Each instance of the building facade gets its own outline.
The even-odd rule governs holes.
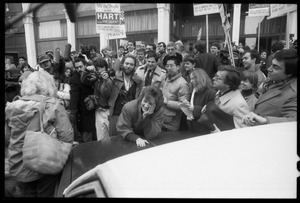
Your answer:
[[[27,57],[30,65],[35,66],[37,56],[49,50],[54,50],[57,46],[64,53],[65,45],[69,42],[72,46],[72,50],[78,50],[81,45],[95,44],[99,51],[106,45],[112,46],[115,52],[120,39],[109,40],[100,34],[96,33],[95,4],[91,3],[83,3],[77,4],[76,15],[76,22],[71,22],[65,8],[65,4],[61,3],[49,3],[41,5],[37,10],[28,14],[21,20],[16,22],[10,28],[5,30],[5,56],[13,59],[12,62],[16,64],[18,57],[23,56]],[[181,40],[187,48],[189,44],[193,44],[196,40],[200,28],[202,28],[202,40],[206,40],[206,16],[194,16],[193,11],[193,4],[143,4],[121,3],[121,11],[124,11],[125,16],[126,34],[127,38],[121,40],[132,40],[138,42],[143,41],[147,43],[153,43],[174,41]],[[270,50],[273,41],[286,40],[287,16],[283,16],[271,19],[263,18],[260,22],[260,38],[259,42],[260,48]],[[238,24],[233,17],[230,20],[233,28],[238,26],[239,32],[238,41],[244,45],[255,42],[257,45],[258,29],[258,21],[247,17],[248,4],[241,4],[239,8],[240,10],[240,18]],[[224,42],[224,34],[219,13],[208,14],[208,40],[209,44],[215,41],[220,43]],[[10,22],[24,11],[34,6],[34,4],[24,3],[5,3],[5,21]],[[234,17],[234,12],[236,8],[233,4],[227,4],[230,15]]]

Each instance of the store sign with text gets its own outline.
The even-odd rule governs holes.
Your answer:
[[[270,11],[270,4],[249,4],[249,9],[248,16],[250,17],[265,16],[269,16],[270,14],[269,9]]]
[[[193,4],[194,14],[194,16],[205,15],[215,13],[219,13],[219,5],[217,4]]]

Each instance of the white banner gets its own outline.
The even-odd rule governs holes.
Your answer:
[[[112,12],[119,13],[120,11],[120,5],[118,2],[117,4],[111,3],[97,3],[96,5],[95,3],[95,8],[96,12]]]
[[[297,4],[270,4],[270,16],[266,19],[269,19],[281,16],[289,12],[291,12],[297,10]]]
[[[265,16],[269,16],[270,14],[269,9],[270,11],[270,4],[249,4],[249,8],[248,15],[250,17]]]
[[[194,13],[194,17],[195,16],[210,14],[215,13],[219,13],[219,8],[218,4],[193,4]]]
[[[109,39],[119,39],[128,37],[126,35],[126,28],[124,23],[123,25],[119,25],[119,30],[114,32],[109,33]]]

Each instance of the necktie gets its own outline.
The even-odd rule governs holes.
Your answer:
[[[150,76],[152,75],[151,72],[153,71],[149,70],[148,69],[147,74],[145,80],[145,86],[151,85],[151,81],[152,77]]]

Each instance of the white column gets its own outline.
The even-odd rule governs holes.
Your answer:
[[[67,40],[70,45],[71,43],[71,51],[75,51],[76,49],[76,37],[75,33],[76,33],[75,27],[75,23],[72,23],[69,18],[68,13],[67,15],[66,9],[62,10],[65,12],[65,16],[67,23]]]
[[[230,19],[233,19],[232,34],[232,42],[233,40],[236,44],[237,46],[239,43],[240,27],[241,10],[241,4],[234,4],[234,6],[233,17]]]
[[[170,4],[157,4],[158,12],[158,43],[161,42],[165,42],[166,44],[169,42],[170,38]]]
[[[26,49],[27,57],[27,61],[30,66],[33,67],[36,65],[37,65],[37,59],[36,44],[34,32],[33,19],[33,15],[32,13],[28,13],[23,19],[25,34]],[[30,3],[22,3],[23,12],[29,9],[29,7]]]

